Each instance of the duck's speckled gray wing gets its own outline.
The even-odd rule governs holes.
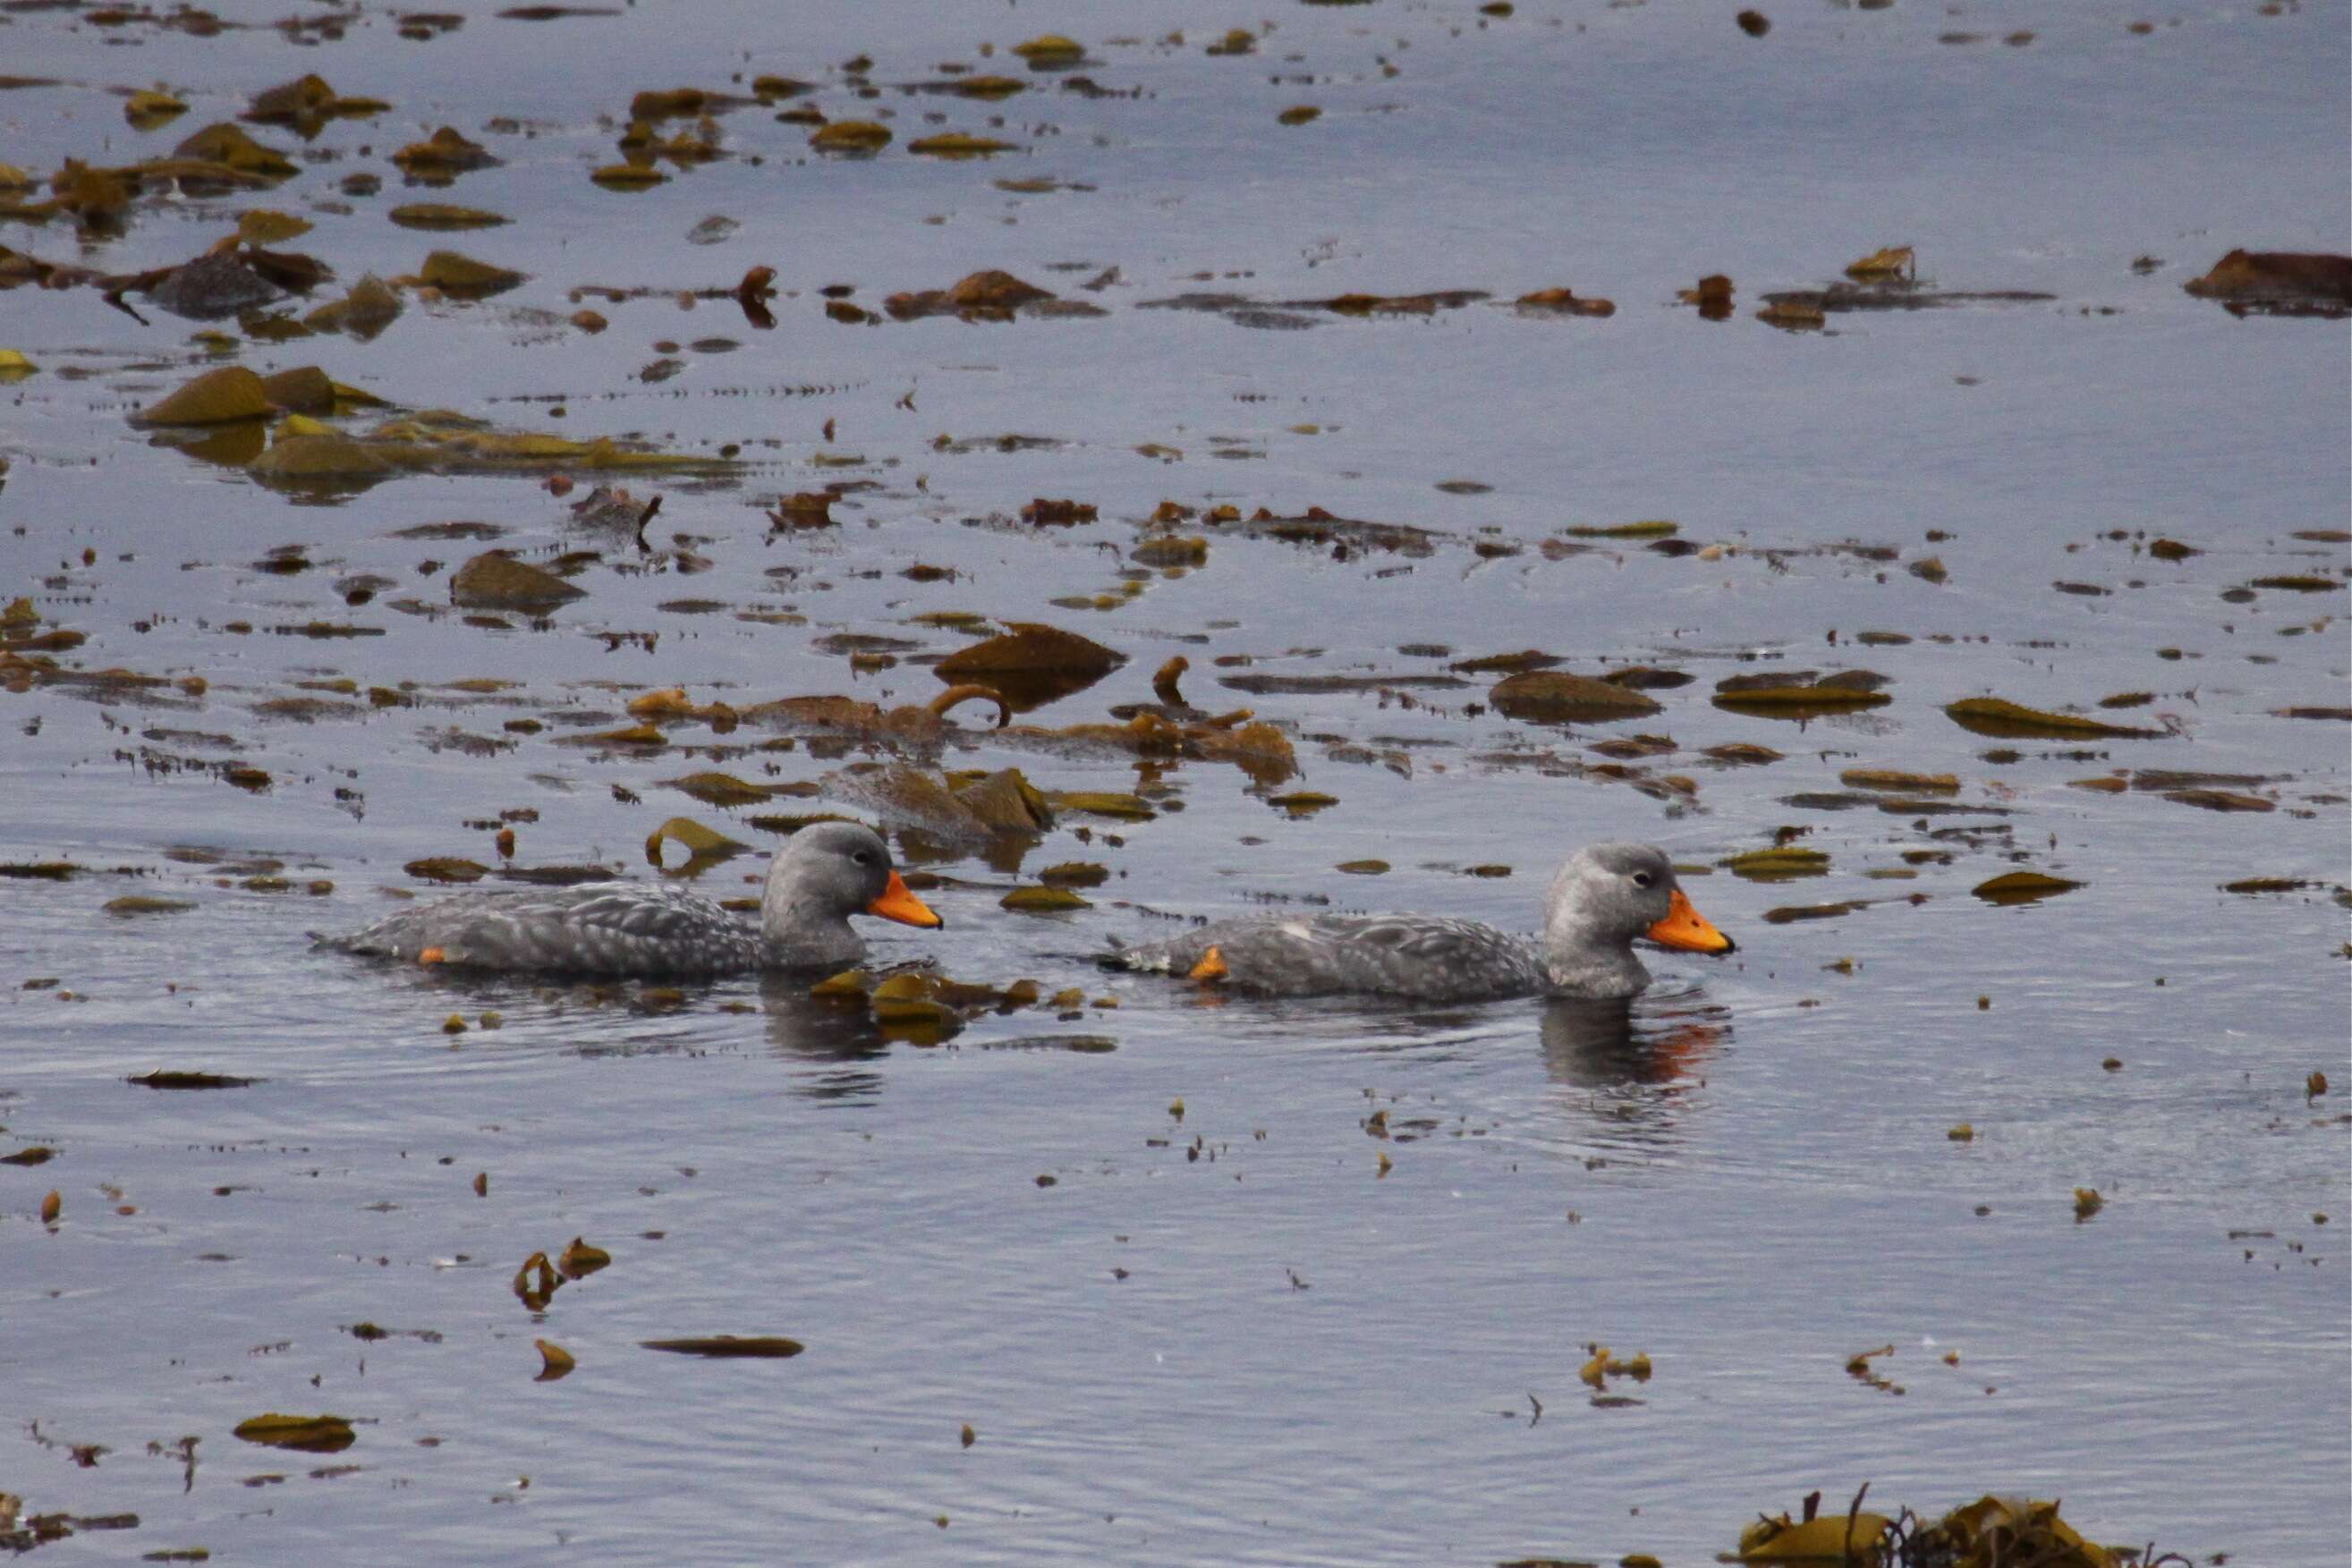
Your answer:
[[[1115,955],[1111,961],[1123,968],[1182,976],[1192,973],[1214,948],[1223,970],[1221,983],[1258,994],[1297,996],[1329,993],[1377,993],[1454,1003],[1539,994],[1549,988],[1541,958],[1527,940],[1480,922],[1422,916],[1380,915],[1318,915],[1303,918],[1260,917],[1215,923],[1168,941],[1141,946]]]
[[[618,977],[702,977],[749,971],[762,967],[760,933],[709,900],[682,890],[623,883],[592,884],[553,892],[507,892],[459,894],[392,915],[349,935],[320,938],[322,946],[357,954],[507,971],[585,974]]]

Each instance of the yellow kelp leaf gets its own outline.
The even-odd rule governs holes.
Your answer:
[[[864,120],[840,120],[823,125],[810,136],[809,145],[815,150],[829,152],[875,152],[888,144],[892,139],[892,131],[877,122]]]
[[[1808,670],[1724,678],[1717,683],[1712,702],[1729,711],[1749,710],[1780,716],[1794,716],[1815,711],[1831,711],[1881,706],[1892,701],[1891,695],[1880,689],[1885,678],[1869,670],[1846,670],[1817,677],[1817,672]]]
[[[995,139],[958,132],[949,132],[919,139],[909,143],[908,151],[913,153],[950,158],[973,158],[1018,150],[1018,144]]]
[[[1013,47],[1011,52],[1034,67],[1050,67],[1077,63],[1084,56],[1084,47],[1067,36],[1047,34]]]
[[[2118,1568],[2119,1557],[2104,1546],[2086,1541],[2059,1516],[2057,1502],[1987,1496],[1951,1512],[1920,1532],[1921,1544],[1932,1542],[1962,1568],[1985,1568],[2002,1563],[2032,1563],[2040,1568]]]
[[[1586,538],[1652,539],[1672,537],[1679,532],[1678,523],[1662,519],[1646,519],[1616,525],[1598,526],[1570,526],[1560,531],[1568,537]]]
[[[1134,794],[1106,791],[1052,791],[1045,797],[1054,810],[1127,821],[1140,821],[1152,820],[1157,814],[1149,803]]]
[[[1912,274],[1916,267],[1913,246],[1904,246],[1882,248],[1850,264],[1845,269],[1846,275],[1858,281],[1873,282],[1891,280]]]
[[[404,204],[392,209],[386,215],[392,223],[404,227],[421,230],[461,230],[499,226],[510,222],[503,214],[491,211],[448,204],[422,203]]]
[[[390,406],[388,401],[359,388],[339,382],[330,382],[335,408],[339,412],[347,408],[375,408]]]
[[[404,863],[404,870],[409,875],[434,882],[462,883],[477,881],[488,873],[488,868],[468,859],[451,856],[436,856],[419,859]]]
[[[296,366],[263,378],[263,392],[275,408],[288,412],[320,413],[332,411],[335,401],[335,384],[319,366]]]
[[[495,164],[499,162],[484,148],[446,125],[443,126],[424,141],[409,144],[393,154],[393,161],[407,173],[418,177],[446,175]]]
[[[0,349],[0,382],[11,382],[26,379],[37,372],[37,367],[23,351],[11,349]]]
[[[334,1452],[351,1447],[356,1437],[349,1419],[335,1415],[300,1416],[269,1413],[244,1421],[233,1429],[234,1435],[246,1441],[265,1446],[311,1452]]]
[[[541,612],[584,596],[584,591],[556,574],[493,550],[469,559],[449,576],[452,601],[467,608]]]
[[[215,162],[241,172],[274,178],[291,176],[297,169],[288,155],[257,142],[237,126],[221,121],[193,133],[174,149],[175,155]]]
[[[263,417],[274,411],[261,377],[248,368],[226,365],[200,374],[155,403],[131,417],[131,423],[141,425],[214,424]]]
[[[189,105],[172,94],[159,89],[141,89],[131,94],[125,101],[124,115],[126,121],[139,131],[149,131],[158,128],[186,110]]]
[[[1967,698],[1946,706],[1945,712],[1955,722],[1972,732],[1992,737],[2021,738],[2116,737],[2154,737],[2161,735],[2161,731],[2116,726],[2085,716],[2035,709],[1999,697]]]
[[[1790,846],[1779,846],[1740,852],[1718,863],[1738,877],[1758,882],[1777,882],[1800,877],[1827,874],[1832,858],[1824,852]]]
[[[317,330],[343,331],[362,340],[373,340],[395,319],[405,307],[398,293],[382,279],[372,275],[362,277],[343,298],[322,305],[303,317],[304,324]]]
[[[1125,663],[1124,656],[1086,637],[1041,623],[1008,622],[1008,632],[959,651],[938,663],[935,672],[946,680],[960,681],[1011,673],[1041,673],[1099,678]]]
[[[577,1366],[576,1359],[560,1345],[544,1339],[537,1339],[532,1343],[542,1357],[542,1370],[534,1380],[541,1382],[555,1381],[570,1374]]]
[[[1015,78],[1000,75],[978,75],[958,78],[947,84],[945,90],[962,97],[999,101],[1026,89],[1026,84]]]
[[[104,912],[120,917],[149,914],[172,914],[192,910],[197,906],[190,901],[150,895],[124,894],[110,900],[102,907]]]
[[[770,788],[747,781],[728,773],[714,770],[696,773],[661,782],[708,804],[723,808],[765,802],[774,793]]]
[[[1338,797],[1320,791],[1300,790],[1268,798],[1268,804],[1275,806],[1296,817],[1307,816],[1339,803]]]
[[[810,996],[833,1000],[863,1003],[869,994],[872,983],[869,974],[864,969],[854,968],[837,973],[814,984],[810,988]]]
[[[1757,319],[1774,327],[1791,331],[1821,329],[1826,326],[1826,314],[1817,306],[1801,300],[1790,299],[1769,303],[1756,313]]]
[[[678,842],[693,856],[705,856],[739,852],[750,847],[688,818],[674,817],[662,823],[646,841],[648,858],[658,861],[664,840]]]
[[[306,74],[299,78],[256,93],[248,106],[246,118],[264,123],[289,123],[318,117],[329,111],[336,100],[335,91],[323,78],[316,74]]]
[[[1839,773],[1840,781],[1853,789],[1910,794],[1956,794],[1961,786],[1954,774],[1924,774],[1877,768],[1849,768]]]
[[[1659,712],[1662,705],[1640,691],[1596,678],[1551,670],[1537,670],[1507,676],[1489,689],[1489,701],[1496,710],[1512,718],[1528,722],[1605,721],[1646,716]]]
[[[309,232],[314,227],[310,221],[274,209],[249,209],[238,215],[237,236],[247,245],[258,246],[278,245]]]
[[[1736,1560],[1744,1563],[1824,1560],[1832,1563],[1870,1563],[1877,1561],[1877,1545],[1894,1527],[1892,1519],[1866,1511],[1852,1515],[1822,1516],[1795,1523],[1784,1515],[1753,1523],[1742,1531]]]
[[[1092,907],[1090,902],[1063,887],[1050,886],[1025,886],[1013,889],[1000,899],[1001,908],[1022,913],[1056,913],[1073,911]]]
[[[544,1251],[537,1251],[526,1260],[509,1284],[513,1292],[532,1312],[542,1311],[562,1283]]]
[[[1997,904],[2015,904],[2031,902],[2066,892],[2081,886],[2081,883],[2031,871],[2017,871],[1994,877],[1975,886],[1971,891],[1974,896]]]
[[[593,182],[607,189],[619,190],[646,190],[668,182],[669,176],[655,168],[622,162],[598,167],[590,176]]]
[[[783,1358],[798,1355],[805,1349],[802,1343],[783,1336],[740,1336],[725,1334],[640,1342],[643,1347],[670,1353],[717,1358],[740,1357]]]
[[[632,716],[642,719],[685,718],[695,716],[701,712],[690,700],[683,688],[667,688],[646,693],[629,700],[625,706]]]
[[[419,280],[447,294],[477,298],[512,288],[527,279],[527,274],[477,260],[453,250],[436,250],[428,255],[419,271]]]
[[[556,1268],[568,1279],[577,1280],[609,1266],[613,1260],[611,1253],[598,1247],[585,1243],[582,1237],[574,1237],[556,1260]]]
[[[394,473],[395,465],[359,439],[303,416],[293,415],[281,423],[269,447],[247,465],[247,471],[257,478],[285,480],[359,480]]]

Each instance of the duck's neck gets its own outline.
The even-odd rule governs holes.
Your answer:
[[[1554,886],[1542,943],[1545,967],[1551,994],[1591,998],[1616,998],[1635,996],[1652,977],[1633,949],[1631,936],[1606,923],[1600,910],[1591,907],[1584,884],[1563,873]]]
[[[781,856],[768,875],[761,900],[761,926],[765,962],[773,967],[812,967],[827,964],[850,965],[863,956],[864,945],[843,914],[819,897],[817,890],[804,885]]]

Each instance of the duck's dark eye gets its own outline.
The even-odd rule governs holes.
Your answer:
[[[1647,889],[1653,885],[1655,879],[1653,873],[1645,871],[1642,871],[1632,873],[1631,880],[1637,888]]]
[[[864,850],[860,850],[853,852],[852,858],[856,863],[865,865],[873,863],[873,858],[870,852]]]

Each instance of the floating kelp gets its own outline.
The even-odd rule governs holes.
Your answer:
[[[443,295],[464,299],[480,299],[514,288],[528,279],[528,274],[478,260],[452,249],[429,252],[416,275],[397,281],[434,287]]]
[[[1039,1003],[1044,991],[1035,980],[1024,978],[1003,988],[959,981],[928,969],[904,969],[878,979],[865,969],[852,969],[831,976],[811,987],[810,995],[820,1000],[865,1009],[887,1037],[921,1045],[936,1045],[961,1030],[967,1020],[987,1011],[1007,1013]],[[1048,894],[1058,890],[1029,888],[1015,893]],[[1004,907],[1021,908],[1008,894]],[[1084,899],[1073,907],[1085,907]]]
[[[2032,871],[2017,871],[1994,877],[1970,889],[1973,895],[1989,903],[2004,905],[2035,903],[2083,886],[2081,883]]]
[[[998,153],[1019,151],[1019,144],[997,139],[961,132],[948,132],[918,139],[908,143],[908,150],[910,153],[956,160],[982,158]]]
[[[129,92],[125,97],[123,112],[125,120],[135,129],[143,131],[157,130],[188,110],[188,104],[175,94],[161,89],[145,89]]]
[[[1034,71],[1056,70],[1073,68],[1085,60],[1084,46],[1066,36],[1048,33],[1012,47],[1011,52],[1029,65]]]
[[[1609,722],[1647,716],[1661,711],[1661,705],[1637,690],[1608,681],[1550,670],[1533,670],[1507,676],[1490,688],[1489,702],[1506,716],[1531,723]]]
[[[341,95],[322,78],[313,73],[255,94],[242,118],[250,122],[287,125],[307,138],[317,133],[329,120],[339,118],[367,118],[389,110],[392,106],[383,100]]]
[[[174,158],[223,167],[238,174],[256,176],[272,182],[289,178],[298,172],[295,162],[284,152],[258,142],[237,126],[220,121],[192,133],[174,148]]]
[[[816,151],[836,154],[870,155],[887,146],[894,137],[888,128],[876,121],[853,120],[835,121],[822,125],[809,137],[809,145]]]
[[[1602,318],[1612,316],[1617,308],[1612,300],[1597,298],[1580,298],[1566,287],[1556,287],[1535,291],[1519,297],[1514,303],[1523,315]]]
[[[1126,656],[1081,635],[1042,623],[1008,622],[1006,632],[950,654],[934,667],[940,679],[957,683],[982,683],[998,693],[1017,711],[1041,706],[1085,689],[1126,663]]]
[[[2086,716],[2031,708],[2001,697],[1966,698],[1946,706],[1944,711],[1954,722],[1976,734],[2006,738],[2146,738],[2161,737],[2165,731],[2118,726]]]
[[[724,1334],[714,1336],[640,1341],[642,1348],[708,1358],[788,1358],[802,1354],[805,1347],[801,1342],[779,1335],[740,1336]]]
[[[1889,246],[1856,260],[1844,269],[1849,280],[1820,289],[1765,293],[1767,306],[1759,317],[1779,327],[1818,325],[1827,314],[1848,311],[1922,309],[1975,303],[2048,302],[2056,296],[2032,290],[1940,290],[1922,286],[1917,277],[1916,257],[1911,246]]]
[[[585,591],[554,574],[499,551],[488,551],[470,559],[449,577],[451,601],[462,607],[475,609],[509,609],[539,613],[583,596]]]
[[[350,1419],[335,1415],[299,1416],[269,1413],[240,1422],[233,1430],[233,1435],[243,1440],[258,1445],[307,1452],[337,1452],[351,1447],[357,1440]]]
[[[1958,792],[1960,787],[1958,776],[1950,774],[1925,774],[1882,768],[1848,768],[1839,774],[1840,781],[1853,789],[1893,793],[1919,794],[1948,794]]]
[[[906,292],[887,296],[883,308],[895,320],[909,320],[929,316],[953,315],[968,320],[1011,320],[1017,314],[1103,315],[1101,308],[1077,301],[1062,300],[1055,295],[1002,270],[989,269],[970,274],[945,289]]]
[[[2235,313],[2337,318],[2352,313],[2352,256],[2330,254],[2249,252],[2242,248],[2226,253],[2207,274],[2182,284],[2188,294],[2218,301]]]
[[[486,149],[446,124],[422,141],[408,144],[392,154],[392,160],[412,182],[431,185],[446,185],[459,173],[498,165],[501,162]]]
[[[319,331],[341,331],[360,341],[372,341],[400,315],[404,306],[400,295],[385,282],[371,274],[362,277],[341,299],[330,301],[303,317],[303,325]]]
[[[1799,878],[1828,874],[1832,858],[1824,852],[1787,845],[1747,851],[1717,862],[1738,877],[1760,883],[1777,883]]]
[[[992,686],[966,682],[949,688],[925,705],[911,705],[885,709],[870,702],[837,695],[789,697],[749,705],[738,711],[718,703],[704,708],[683,707],[673,710],[682,716],[712,717],[723,715],[728,725],[739,721],[770,727],[811,729],[844,733],[865,738],[901,741],[926,747],[937,745],[954,730],[946,715],[967,701],[981,700],[995,705],[998,728],[1008,721],[1013,709]],[[638,704],[667,698],[672,694],[650,694],[631,703],[632,712],[638,711]],[[684,704],[684,692],[676,691],[675,701]]]
[[[1887,677],[1870,671],[1856,669],[1822,675],[1811,669],[1727,677],[1717,684],[1713,705],[1728,711],[1778,718],[1800,719],[1882,706],[1893,699],[1882,689]]]
[[[390,222],[406,228],[431,231],[453,231],[502,226],[511,220],[494,211],[443,203],[419,203],[395,206],[385,214]]]
[[[1002,835],[1028,841],[1054,826],[1055,808],[1017,768],[987,773],[939,774],[904,764],[856,766],[825,779],[828,795],[876,815],[891,826],[919,831],[950,843],[987,843]]]
[[[1433,554],[1436,544],[1451,537],[1438,531],[1415,526],[1343,517],[1313,505],[1301,514],[1284,516],[1263,507],[1245,518],[1230,507],[1217,508],[1202,515],[1202,521],[1224,533],[1349,550],[1362,547],[1419,558]]]

